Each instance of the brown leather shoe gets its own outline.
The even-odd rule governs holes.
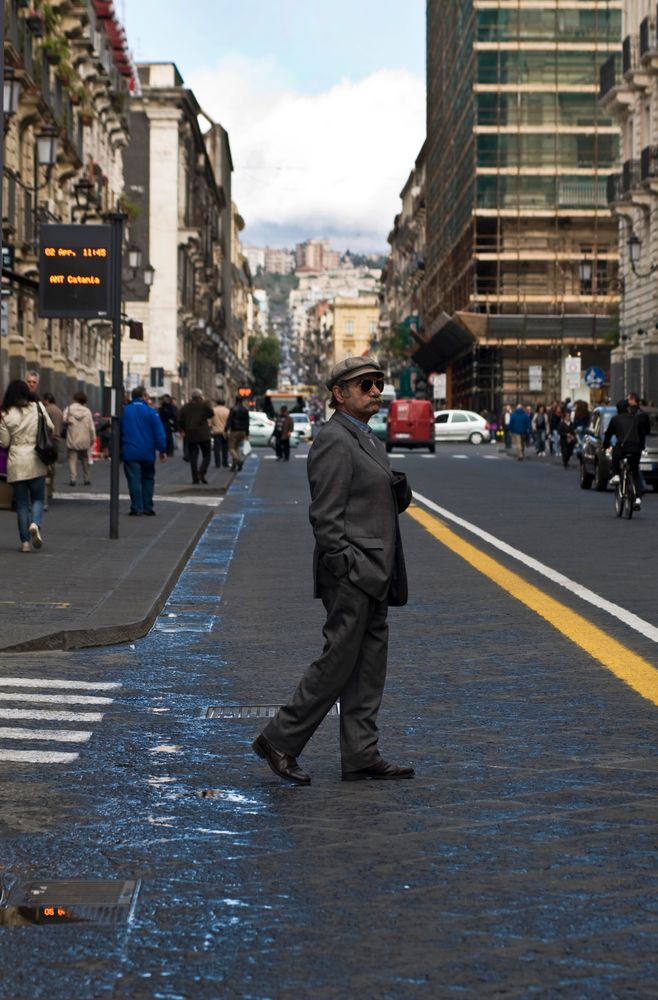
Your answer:
[[[389,763],[380,757],[376,762],[369,766],[364,768],[352,771],[342,771],[342,781],[379,780],[386,780],[409,779],[415,777],[415,771],[413,767],[407,766],[402,766]]]
[[[251,746],[258,756],[266,760],[273,772],[280,777],[288,781],[301,785],[311,785],[311,776],[299,768],[296,757],[278,751],[261,733]]]

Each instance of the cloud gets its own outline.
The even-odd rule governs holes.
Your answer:
[[[344,79],[323,93],[311,96],[296,92],[286,71],[272,58],[254,60],[235,54],[223,58],[214,69],[194,73],[187,81],[205,111],[228,129],[234,161],[233,195],[248,226],[243,235],[246,243],[291,246],[295,241],[314,236],[329,236],[336,249],[386,249],[386,235],[399,208],[399,193],[414,163],[425,136],[425,100],[423,79],[403,69],[382,69],[359,80]]]

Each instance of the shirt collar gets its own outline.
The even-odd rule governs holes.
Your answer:
[[[343,412],[343,416],[349,420],[359,429],[369,435],[372,435],[372,430],[367,423],[365,423],[345,412]]]

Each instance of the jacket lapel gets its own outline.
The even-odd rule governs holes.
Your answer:
[[[350,433],[355,437],[362,451],[375,461],[392,477],[391,470],[387,455],[384,449],[380,447],[380,443],[373,435],[369,435],[358,428],[339,412],[336,412],[331,419],[337,420]]]

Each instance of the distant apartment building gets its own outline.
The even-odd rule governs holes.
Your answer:
[[[287,274],[293,271],[295,267],[295,259],[293,254],[289,251],[285,249],[278,249],[266,247],[264,252],[265,256],[265,272],[270,273]]]
[[[297,244],[295,250],[295,260],[296,270],[323,271],[339,268],[340,263],[340,254],[331,249],[328,239],[316,239]]]
[[[418,356],[426,370],[447,371],[450,402],[471,408],[499,410],[504,402],[520,400],[530,402],[588,393],[584,383],[567,389],[565,374],[569,355],[580,355],[582,367],[609,367],[609,338],[614,334],[618,304],[616,227],[607,208],[606,179],[618,156],[618,129],[598,103],[598,69],[604,58],[618,50],[621,37],[621,1],[608,0],[427,0],[427,234],[424,300],[425,345]]]
[[[358,296],[337,296],[333,302],[333,364],[350,354],[356,356],[370,353],[373,341],[377,341],[379,325],[379,300],[377,295],[362,295]]]
[[[655,2],[623,2],[624,42],[600,67],[600,103],[604,111],[613,115],[620,129],[620,167],[608,177],[607,191],[610,207],[618,222],[620,270],[624,290],[620,309],[618,346],[612,351],[612,377],[611,396],[615,400],[633,390],[652,402],[658,402],[658,306],[654,273],[658,267],[658,123],[658,39]]]
[[[265,249],[252,246],[244,246],[243,252],[248,262],[251,271],[253,275],[256,275],[260,269],[265,271]]]

